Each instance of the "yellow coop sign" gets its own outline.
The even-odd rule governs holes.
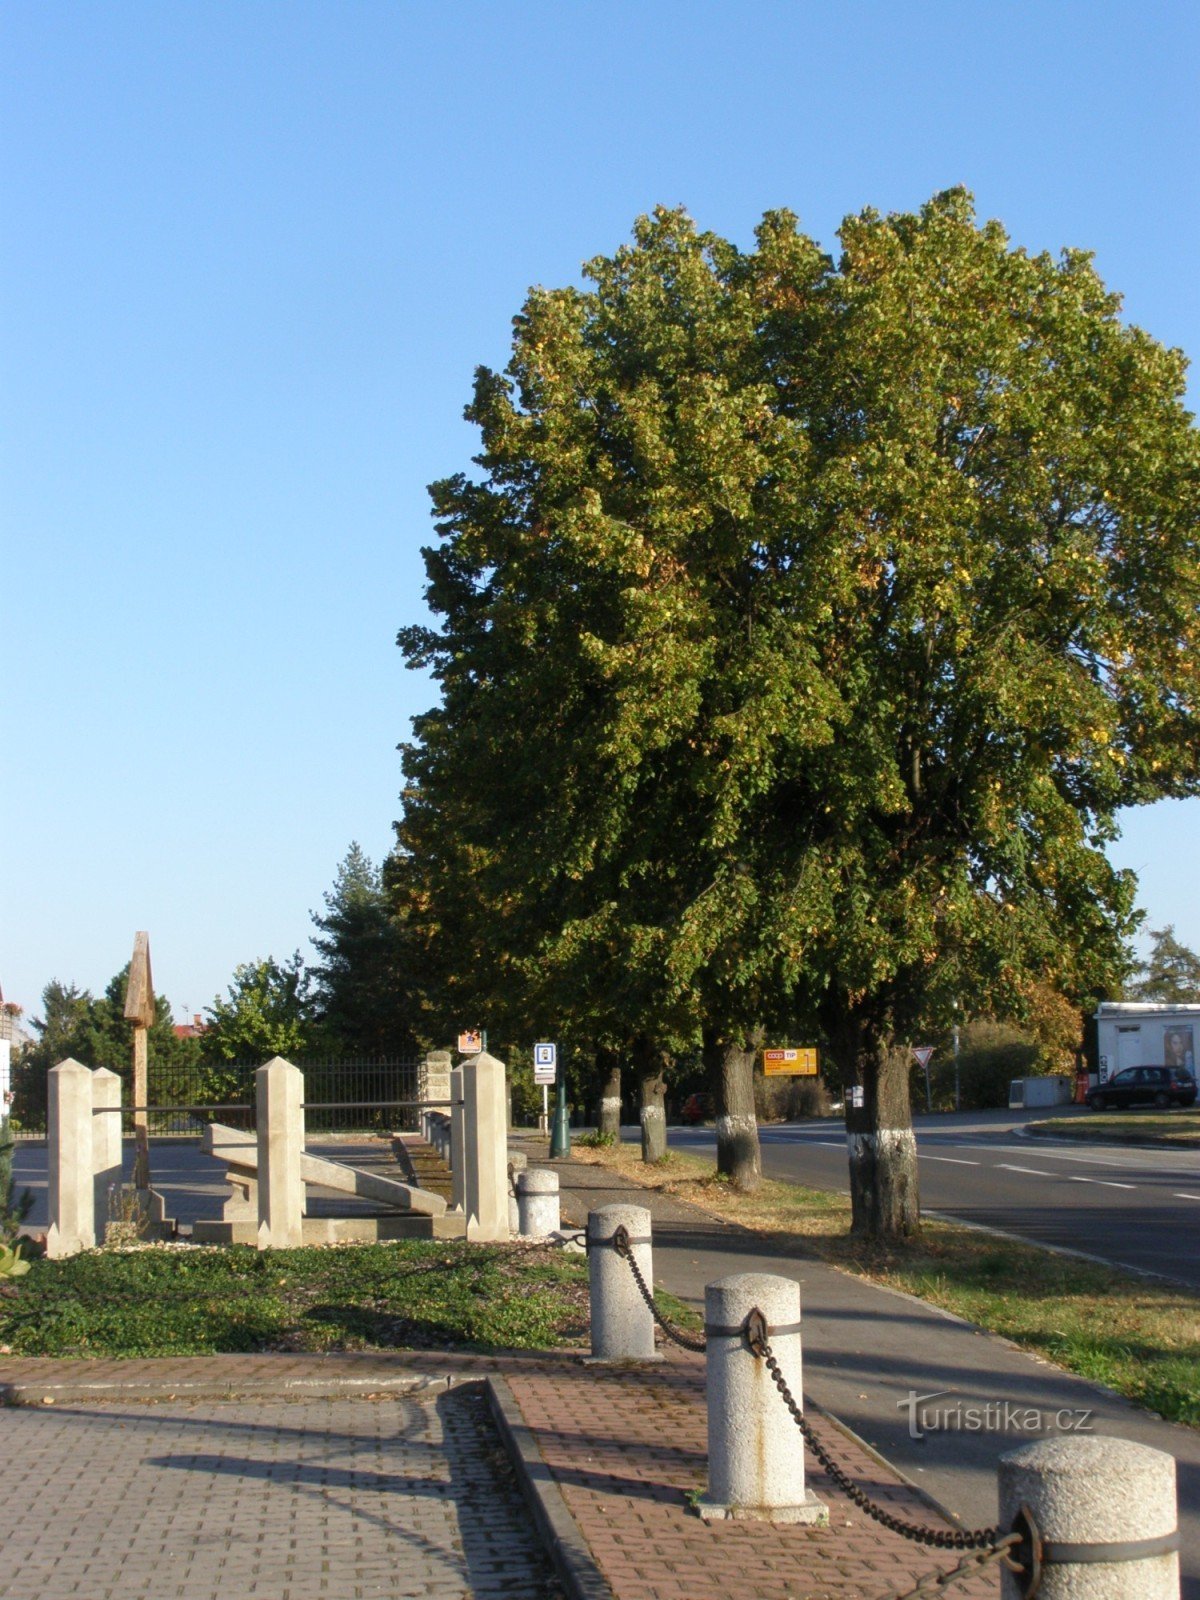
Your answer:
[[[818,1074],[818,1053],[816,1047],[770,1048],[763,1051],[763,1075],[791,1075],[814,1076]]]

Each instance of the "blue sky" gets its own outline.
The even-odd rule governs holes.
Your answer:
[[[352,838],[378,859],[389,846],[400,778],[395,747],[432,690],[403,667],[394,633],[422,615],[420,547],[430,536],[425,485],[468,464],[475,439],[460,417],[476,363],[504,364],[511,318],[531,284],[576,281],[581,260],[619,245],[637,213],[682,202],[703,225],[745,244],[764,209],[788,205],[827,247],[849,211],[908,209],[959,181],[1027,248],[1089,247],[1129,315],[1163,342],[1199,352],[1200,12],[1181,4],[673,3],[261,3],[8,0],[0,12],[0,183],[6,238],[0,253],[0,508],[4,770],[0,783],[0,986],[31,1011],[54,976],[99,989],[128,957],[136,929],[150,930],[156,981],[180,1014],[207,1006],[241,960],[308,947],[309,921]],[[1116,859],[1139,870],[1147,915],[1200,949],[1200,800],[1164,805],[1130,817]]]

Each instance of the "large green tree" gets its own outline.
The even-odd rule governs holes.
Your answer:
[[[1028,257],[953,190],[912,215],[848,218],[834,263],[782,212],[767,215],[749,254],[698,230],[678,211],[639,221],[632,245],[589,265],[590,290],[534,291],[517,321],[507,373],[480,372],[468,417],[481,427],[483,481],[454,478],[433,488],[442,545],[426,554],[437,630],[406,630],[400,642],[442,681],[443,702],[416,725],[401,832],[435,919],[467,940],[447,963],[482,995],[562,1009],[600,1045],[636,1040],[643,1056],[701,1037],[726,1089],[718,1128],[730,1165],[753,1179],[753,1118],[744,1093],[759,1029],[798,1010],[818,1016],[845,1083],[855,1226],[866,1233],[907,1234],[919,1220],[905,1043],[957,995],[973,1009],[1019,1010],[1035,976],[1072,995],[1103,991],[1126,967],[1133,885],[1104,856],[1119,807],[1197,790],[1198,450],[1183,395],[1183,358],[1126,325],[1084,253]]]

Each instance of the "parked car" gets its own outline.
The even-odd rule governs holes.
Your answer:
[[[711,1094],[702,1092],[690,1095],[683,1103],[680,1113],[682,1121],[688,1124],[697,1124],[712,1118],[714,1114],[714,1102]]]
[[[1088,1104],[1095,1110],[1143,1105],[1153,1105],[1164,1110],[1172,1105],[1191,1106],[1197,1099],[1197,1082],[1179,1067],[1155,1066],[1127,1067],[1089,1093]]]

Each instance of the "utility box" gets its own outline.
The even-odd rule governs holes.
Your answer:
[[[1071,1104],[1073,1091],[1073,1079],[1064,1075],[1049,1075],[1029,1077],[1010,1081],[1009,1109],[1035,1108]]]
[[[1182,1070],[1194,1078],[1196,1074],[1196,1044],[1200,1034],[1200,1004],[1169,1004],[1161,1002],[1101,1002],[1096,1014],[1099,1082],[1103,1083],[1128,1066],[1163,1065]]]

